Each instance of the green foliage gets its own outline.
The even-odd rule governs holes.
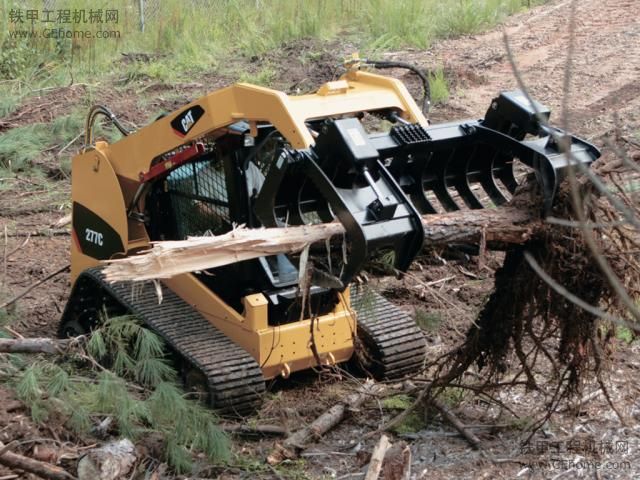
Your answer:
[[[19,397],[28,404],[33,404],[35,400],[40,398],[43,392],[40,387],[39,381],[40,373],[41,373],[37,364],[33,364],[27,368],[21,378],[16,387],[16,391]]]
[[[93,417],[111,416],[115,419],[119,434],[135,440],[143,434],[152,431],[161,433],[165,440],[165,460],[179,473],[188,473],[191,469],[191,456],[193,451],[203,452],[213,463],[228,460],[230,448],[228,437],[217,427],[218,419],[214,413],[197,402],[187,400],[175,383],[176,373],[169,365],[165,357],[165,348],[161,339],[129,316],[108,318],[89,340],[87,349],[90,354],[110,365],[113,370],[102,369],[97,372],[79,372],[70,364],[57,365],[52,363],[38,362],[25,368],[16,385],[17,394],[30,408],[33,419],[40,423],[50,416],[66,419],[67,426],[79,432],[87,433],[94,423]],[[131,380],[136,380],[148,388],[132,388]]]
[[[382,404],[383,408],[393,410],[405,410],[410,407],[413,403],[413,399],[409,395],[403,394],[398,394],[386,398],[382,400]]]
[[[134,62],[125,69],[124,76],[119,80],[124,83],[130,83],[138,81],[144,81],[153,80],[159,82],[169,82],[178,80],[177,72],[183,69],[177,67],[173,60],[167,60],[164,59],[151,62]],[[188,65],[184,69],[188,69],[192,74],[194,71],[193,65]]]
[[[630,328],[622,326],[616,326],[616,338],[621,341],[628,344],[632,343],[636,337],[634,333]]]
[[[522,0],[461,0],[453,2],[438,2],[442,5],[439,17],[440,21],[436,23],[436,36],[455,36],[476,33],[492,26],[502,21],[505,17],[518,11],[524,6]]]
[[[392,429],[395,433],[400,435],[403,434],[413,433],[417,432],[426,428],[427,424],[424,417],[421,413],[416,411],[411,411],[403,421]]]
[[[9,130],[0,136],[0,169],[6,169],[12,171],[20,171],[29,166],[30,161],[40,156],[42,151],[50,138],[49,133],[43,124],[33,124]]]
[[[432,104],[438,104],[445,103],[449,98],[449,93],[448,82],[445,76],[442,68],[439,68],[434,71],[429,73],[428,79],[430,88],[431,98]]]
[[[426,422],[423,415],[415,409],[399,424],[392,430],[397,434],[414,433],[423,429],[426,427]],[[405,394],[398,394],[386,398],[382,400],[382,407],[387,410],[396,411],[393,413],[398,413],[398,411],[405,411],[413,405],[415,399],[410,396]]]
[[[445,387],[441,392],[438,398],[446,405],[453,408],[458,406],[465,398],[466,390],[458,387]]]
[[[26,40],[18,40],[5,38],[0,47],[0,79],[13,79],[23,75],[31,65],[33,65],[37,57],[37,49]]]
[[[175,381],[176,375],[164,355],[164,344],[161,338],[149,330],[143,327],[128,316],[121,316],[107,319],[99,330],[94,333],[88,344],[89,353],[98,360],[109,365],[115,374],[120,376],[134,379],[141,384],[150,387],[155,387],[162,382],[169,381]]]
[[[4,117],[10,114],[17,109],[19,105],[20,99],[17,95],[14,95],[9,92],[0,95],[0,118]]]
[[[434,36],[434,24],[438,21],[432,17],[437,2],[421,0],[407,0],[400,2],[385,0],[367,0],[356,13],[361,28],[367,28],[371,35],[367,42],[367,47],[374,50],[382,50],[395,49],[407,46],[412,46],[420,48],[428,48]]]
[[[0,135],[0,169],[6,169],[10,171],[21,171],[30,170],[33,161],[41,157],[43,152],[52,147],[60,149],[67,144],[83,131],[83,114],[79,112],[74,113],[56,118],[50,124],[36,123],[11,129]]]
[[[442,325],[443,319],[441,315],[438,312],[426,310],[418,307],[415,311],[415,320],[418,326],[424,330],[428,332],[434,332]]]

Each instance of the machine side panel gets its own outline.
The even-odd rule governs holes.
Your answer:
[[[74,157],[72,164],[72,194],[73,208],[72,213],[71,278],[73,283],[80,273],[86,269],[98,265],[99,261],[125,254],[128,237],[126,210],[120,185],[113,168],[105,155],[96,149]]]

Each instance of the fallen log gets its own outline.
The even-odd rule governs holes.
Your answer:
[[[19,470],[37,475],[43,478],[53,480],[67,480],[76,478],[63,469],[54,465],[11,452],[0,440],[0,464],[15,470]]]
[[[104,446],[90,450],[83,456],[79,460],[77,468],[78,476],[78,480],[116,480],[125,477],[131,470],[136,460],[135,448],[132,442],[126,438],[121,440],[104,445]]]
[[[267,255],[299,252],[309,245],[345,233],[344,227],[338,221],[333,223],[277,228],[250,229],[237,228],[225,234],[216,236],[191,237],[186,240],[155,242],[152,248],[139,254],[125,258],[106,261],[105,276],[109,282],[132,280],[136,281],[143,280],[169,278],[180,274],[214,268]],[[455,243],[468,243],[505,246],[524,243],[542,227],[543,222],[536,213],[529,209],[510,206],[496,209],[468,210],[423,216],[422,221],[425,232],[425,245],[434,246]]]
[[[78,339],[64,339],[42,338],[21,338],[19,339],[0,339],[0,353],[32,353],[59,354],[67,351],[71,343]]]
[[[287,459],[294,459],[310,442],[319,438],[342,421],[349,409],[358,409],[367,399],[381,391],[383,387],[369,380],[367,380],[356,393],[349,395],[342,401],[335,405],[325,412],[310,424],[295,432],[284,440],[281,444],[276,444],[276,446],[267,458],[267,462],[271,465],[278,464]]]

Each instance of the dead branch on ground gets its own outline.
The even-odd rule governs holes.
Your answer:
[[[12,469],[20,470],[25,472],[32,473],[46,479],[55,480],[72,480],[76,478],[61,468],[53,465],[14,453],[9,450],[10,444],[6,447],[4,443],[0,442],[0,464],[4,465]]]
[[[287,459],[296,459],[300,451],[304,450],[310,442],[319,438],[342,421],[350,409],[357,409],[370,397],[379,393],[384,388],[380,385],[368,380],[359,388],[357,392],[347,396],[344,400],[338,403],[325,412],[310,424],[297,431],[288,437],[280,444],[276,444],[276,446],[267,458],[267,462],[272,465],[278,464]]]
[[[62,354],[68,352],[71,346],[78,343],[78,338],[70,339],[38,338],[23,338],[19,339],[0,339],[0,353],[12,353],[10,354],[23,353],[34,354],[34,353],[57,354]]]
[[[0,308],[5,308],[11,305],[21,298],[23,297],[39,286],[51,279],[62,273],[66,271],[70,268],[70,264],[68,264],[63,267],[53,272],[42,279],[34,283],[28,287],[19,294],[4,303],[0,304]]]
[[[244,436],[286,436],[289,432],[284,426],[264,424],[257,425],[232,424],[221,424],[220,427],[224,432]]]

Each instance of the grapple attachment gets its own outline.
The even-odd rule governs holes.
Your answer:
[[[421,248],[424,234],[420,214],[431,214],[465,208],[476,209],[501,205],[509,201],[518,186],[517,171],[534,171],[544,195],[543,213],[551,207],[560,181],[570,165],[564,152],[557,143],[561,139],[570,149],[572,161],[588,165],[601,155],[594,146],[554,128],[542,124],[539,118],[548,119],[550,111],[540,103],[531,104],[521,92],[507,92],[493,100],[484,120],[446,123],[427,127],[402,121],[398,116],[389,115],[396,123],[388,133],[367,134],[358,118],[330,119],[321,123],[314,147],[302,150],[282,149],[274,167],[270,170],[256,205],[256,212],[263,225],[276,226],[338,220],[344,225],[351,245],[351,253],[340,278],[346,285],[359,270],[370,252],[384,247],[393,249],[397,269],[406,269]]]
[[[527,167],[535,173],[544,195],[544,212],[551,208],[559,183],[570,165],[565,153],[556,140],[563,139],[570,148],[571,161],[588,165],[601,155],[597,149],[583,140],[567,135],[559,129],[542,125],[538,118],[548,119],[550,111],[540,104],[531,105],[523,94],[517,91],[502,94],[493,100],[484,120],[468,121],[436,125],[425,129],[417,125],[394,126],[391,131],[392,144],[381,137],[380,148],[386,143],[389,154],[400,147],[405,155],[393,155],[389,168],[422,214],[459,210],[463,208],[477,209],[505,204],[518,187],[516,169],[524,173]]]

